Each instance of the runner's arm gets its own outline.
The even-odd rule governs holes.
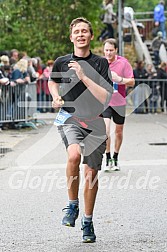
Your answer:
[[[97,84],[92,80],[88,77],[87,77],[83,71],[83,70],[79,63],[75,61],[69,61],[71,62],[67,65],[72,69],[75,70],[78,77],[84,84],[97,100],[103,104],[105,104],[107,99],[108,99],[108,91],[104,88],[101,86]]]
[[[111,71],[112,76],[112,80],[120,84],[123,84],[127,86],[128,87],[133,87],[135,83],[135,79],[133,77],[129,78],[122,77],[118,75],[118,74],[113,71]]]
[[[52,107],[54,108],[58,108],[62,106],[64,103],[64,102],[59,94],[59,84],[58,84],[55,82],[51,80],[49,80],[48,83],[49,90],[53,99],[52,103]]]

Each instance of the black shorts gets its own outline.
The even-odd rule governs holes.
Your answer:
[[[103,116],[103,118],[107,118],[111,119],[112,116],[113,118],[114,123],[122,125],[123,123],[124,125],[125,119],[126,106],[112,107],[109,106],[102,114]]]

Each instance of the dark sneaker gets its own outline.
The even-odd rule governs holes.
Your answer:
[[[75,227],[75,221],[78,217],[79,213],[79,208],[78,206],[74,204],[70,204],[70,205],[63,209],[62,211],[66,211],[64,218],[63,216],[62,225],[64,225],[70,227]]]
[[[83,230],[83,237],[82,241],[85,243],[92,243],[96,241],[96,236],[94,232],[93,222],[83,222],[83,219],[81,222],[82,227],[81,230]]]

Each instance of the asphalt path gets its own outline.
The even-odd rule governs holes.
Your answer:
[[[66,156],[66,152],[56,128],[53,124],[53,114],[43,118],[47,125],[39,125],[38,130],[32,129],[27,129],[4,131],[0,132],[1,144],[1,148],[9,149],[0,157],[0,251],[5,252],[11,251],[14,252],[60,252],[64,251],[75,252],[92,252],[96,251],[109,252],[163,252],[167,251],[167,129],[167,115],[163,114],[153,115],[138,115],[132,114],[126,118],[126,122],[124,132],[124,139],[120,155],[121,172],[105,173],[103,169],[99,174],[99,189],[94,212],[94,225],[97,238],[96,243],[90,244],[82,244],[82,234],[80,222],[83,212],[83,170],[81,164],[80,201],[80,214],[76,224],[75,228],[69,228],[61,225],[61,220],[63,216],[62,209],[67,205],[67,192],[65,179]],[[114,136],[114,128],[112,124],[112,140]]]

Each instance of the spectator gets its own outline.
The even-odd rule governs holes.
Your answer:
[[[26,59],[28,57],[27,52],[23,51],[21,51],[20,53],[19,51],[18,58],[19,60],[23,58]]]
[[[138,61],[135,68],[134,67],[134,71],[133,69],[135,79],[138,79],[135,83],[135,86],[139,85],[140,83],[144,83],[143,82],[142,80],[140,81],[139,79],[146,79],[148,78],[148,74],[144,66],[144,62],[142,61]]]
[[[153,65],[151,64],[147,64],[146,69],[148,75],[148,79],[152,79],[157,77],[157,73],[156,70],[153,69]]]
[[[102,41],[107,38],[114,38],[114,30],[112,24],[113,23],[114,23],[116,19],[115,20],[116,15],[113,10],[114,1],[112,0],[105,0],[103,4],[103,9],[105,10],[104,17],[102,21],[103,22],[105,26],[101,33],[100,37],[99,38],[100,41]]]
[[[162,33],[162,35],[163,39],[166,39],[166,35],[165,20],[166,20],[164,12],[164,8],[165,2],[164,0],[160,0],[159,2],[160,3],[156,5],[154,9],[154,21],[155,27],[159,27],[159,29]]]
[[[13,66],[14,66],[14,63],[15,65],[18,60],[19,58],[19,53],[17,49],[12,49],[10,53],[10,65]]]
[[[51,104],[51,96],[49,91],[48,82],[49,77],[52,71],[53,66],[54,62],[53,60],[48,60],[47,63],[47,67],[44,69],[43,74],[43,80],[41,88],[42,88],[41,93],[43,103],[45,104],[46,101],[46,104],[43,109],[43,112],[54,112],[54,109],[53,108],[49,108],[51,107],[49,103],[50,102]]]
[[[137,64],[136,68],[133,71],[135,80],[135,87],[138,86],[138,91],[134,93],[133,98],[135,110],[134,112],[137,113],[148,113],[148,103],[146,99],[146,95],[147,96],[145,88],[141,85],[138,84],[143,84],[147,82],[146,79],[148,78],[148,74],[144,66],[144,65],[143,61],[138,61]],[[144,99],[144,101],[141,105],[141,100],[142,102]]]
[[[166,70],[167,64],[165,62],[161,62],[160,66],[157,70],[157,79],[162,79],[162,80],[164,79],[165,81],[159,81],[160,90],[161,100],[161,111],[164,112],[164,101],[166,101],[166,108],[167,106],[167,80],[166,82],[167,78],[167,75]]]
[[[148,74],[148,85],[150,86],[151,90],[151,96],[150,94],[148,101],[149,99],[149,104],[150,108],[149,112],[152,113],[157,113],[158,102],[159,96],[159,86],[156,80],[157,78],[157,73],[154,69],[153,71],[153,65],[151,64],[147,64],[146,70]]]
[[[21,59],[15,64],[14,69],[12,73],[12,81],[16,82],[14,83],[17,84],[25,84],[30,82],[30,79],[27,73],[28,63],[28,61],[24,59]]]
[[[6,97],[8,93],[7,92],[6,84],[7,86],[9,83],[9,79],[4,75],[3,71],[0,70],[0,121],[5,119],[7,107],[6,104],[6,99],[7,101]]]
[[[43,74],[44,66],[42,64],[40,57],[36,57],[34,61],[34,58],[33,60],[35,64],[36,72],[38,73],[37,86],[37,104],[38,104],[37,108],[38,112],[43,112],[41,113],[46,112],[43,109],[43,94],[42,90],[43,82]],[[36,63],[35,61],[36,59]]]
[[[162,32],[160,30],[157,34],[157,35],[153,40],[151,46],[154,53],[155,66],[158,66],[160,63],[159,53],[160,47],[162,44],[166,45],[167,43],[163,40],[162,36]]]
[[[9,65],[9,57],[6,55],[2,55],[0,59],[1,61],[0,65],[2,66],[7,65]]]
[[[11,80],[11,76],[12,70],[10,65],[4,65],[3,70],[3,72],[4,76],[10,80]]]
[[[24,106],[18,106],[18,102],[25,102],[26,94],[25,84],[26,84],[30,83],[30,79],[27,72],[28,62],[28,61],[24,59],[20,59],[14,66],[14,68],[12,72],[11,81],[11,86],[14,86],[14,88],[10,89],[10,97],[12,97],[12,103],[9,107],[8,112],[8,116],[12,117],[13,118],[17,118],[18,115],[21,119],[24,118],[25,118],[25,110]]]
[[[9,78],[5,77],[4,73],[0,70],[0,86],[3,85],[8,85],[9,83]]]
[[[32,82],[36,81],[39,76],[39,73],[37,71],[37,59],[33,58],[27,58],[28,62],[28,66],[27,71],[30,77],[30,81]]]

